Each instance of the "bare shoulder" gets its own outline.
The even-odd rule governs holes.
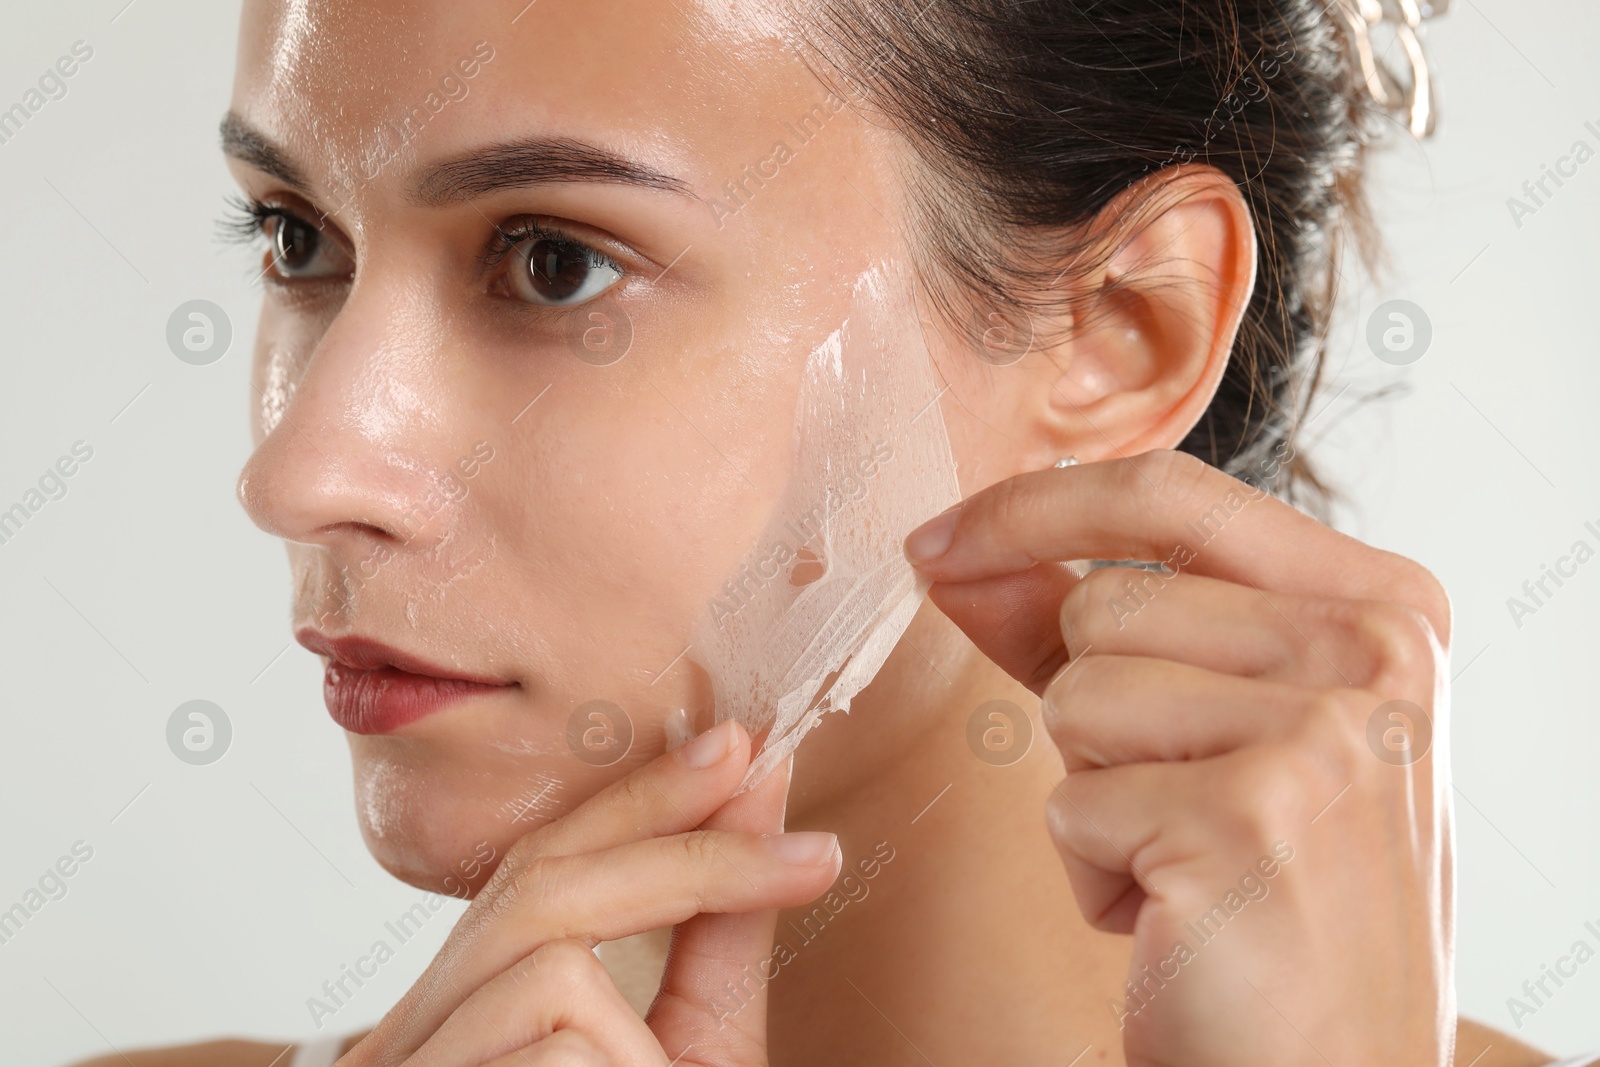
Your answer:
[[[238,1039],[220,1039],[180,1046],[134,1050],[102,1056],[76,1063],[69,1067],[286,1067],[293,1059],[294,1043],[253,1041]],[[353,1034],[342,1042],[341,1053],[353,1046],[365,1034]]]
[[[1463,1018],[1458,1020],[1457,1041],[1455,1063],[1462,1065],[1472,1064],[1476,1067],[1541,1067],[1556,1061],[1556,1057],[1532,1047],[1503,1032],[1474,1021]]]

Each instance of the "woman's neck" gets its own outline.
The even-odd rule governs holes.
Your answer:
[[[1037,699],[980,657],[942,618],[928,619],[925,612],[872,687],[860,695],[848,716],[829,716],[797,754],[787,827],[837,832],[845,863],[831,893],[780,918],[773,958],[740,990],[727,992],[730,1011],[760,983],[770,992],[770,1055],[774,1066],[825,1064],[1069,1063],[1088,1045],[1094,1050],[1083,1063],[1121,1064],[1121,1043],[1109,1006],[1125,979],[1130,941],[1091,930],[1082,919],[1044,824],[1044,800],[1064,773],[1055,749],[1038,729]],[[1036,734],[1026,755],[1007,767],[984,761],[968,746],[968,720],[981,704],[1006,699],[1026,710]]]

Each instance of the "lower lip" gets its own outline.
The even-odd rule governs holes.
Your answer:
[[[472,697],[502,691],[507,686],[419,675],[388,667],[361,669],[330,663],[325,670],[324,699],[331,716],[344,730],[359,734],[384,734],[420,719],[453,703]]]

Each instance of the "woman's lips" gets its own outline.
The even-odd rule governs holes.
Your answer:
[[[428,663],[377,642],[358,637],[329,638],[310,629],[297,632],[296,639],[306,648],[329,659],[324,678],[324,700],[333,719],[345,730],[360,734],[385,734],[442,708],[455,701],[503,689],[516,684],[503,680],[473,676]]]

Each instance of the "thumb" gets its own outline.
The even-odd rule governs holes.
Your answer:
[[[1015,573],[958,583],[935,582],[929,590],[929,598],[991,660],[1034,693],[1039,695],[1068,658],[1059,619],[1064,598],[1078,580],[1069,564],[1045,562]]]
[[[768,1061],[766,1034],[767,982],[775,967],[771,959],[777,910],[740,914],[700,914],[675,927],[660,990],[646,1019],[674,1064],[708,1067],[764,1067]],[[707,819],[701,828],[763,833],[782,833],[791,766],[787,759],[755,787],[735,797]]]

